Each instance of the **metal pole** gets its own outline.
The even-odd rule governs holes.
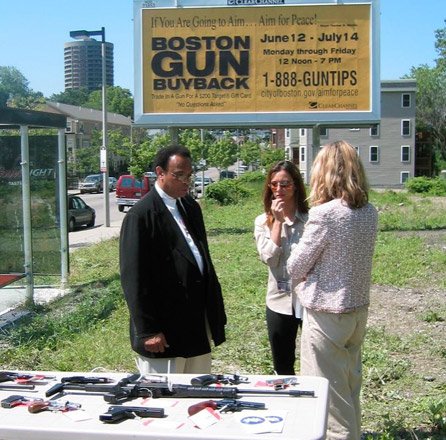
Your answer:
[[[168,130],[171,138],[171,142],[172,144],[176,144],[179,142],[178,127],[168,127]]]
[[[102,42],[101,46],[102,52],[102,129],[103,133],[102,140],[102,152],[105,164],[103,174],[103,185],[104,203],[105,219],[104,223],[106,227],[110,227],[110,217],[109,194],[109,180],[108,157],[107,121],[107,112],[106,89],[106,52],[105,29],[104,27],[101,28],[102,34]]]
[[[61,288],[64,289],[68,286],[68,273],[69,245],[68,238],[67,215],[67,196],[66,173],[66,159],[65,136],[65,129],[58,129],[58,182],[59,204],[59,217],[60,229],[61,251]]]
[[[201,163],[202,169],[201,190],[201,196],[203,199],[204,195],[204,186],[205,188],[204,181],[204,129],[201,129],[200,131],[202,147],[202,165]]]
[[[24,269],[26,284],[26,301],[27,305],[34,305],[34,300],[33,296],[34,290],[32,242],[31,202],[30,179],[29,152],[28,126],[20,126],[21,140],[21,157],[22,185],[22,199],[23,221],[24,263]]]

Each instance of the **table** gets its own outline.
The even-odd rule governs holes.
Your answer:
[[[75,440],[151,439],[169,439],[173,440],[194,439],[243,440],[251,439],[272,440],[313,440],[325,438],[328,398],[328,380],[318,377],[296,376],[297,384],[288,389],[306,390],[314,391],[315,397],[298,397],[250,394],[243,394],[243,389],[274,390],[265,384],[265,380],[283,378],[283,376],[249,376],[249,383],[236,386],[240,393],[240,400],[266,403],[266,410],[244,411],[233,413],[221,413],[221,420],[211,426],[198,429],[188,417],[187,409],[191,404],[210,399],[204,398],[137,398],[122,404],[132,406],[163,407],[166,416],[160,419],[142,418],[126,419],[118,424],[108,424],[100,421],[99,416],[107,411],[109,405],[100,394],[88,393],[84,391],[67,391],[65,395],[56,395],[49,398],[45,397],[45,392],[63,377],[73,376],[108,377],[118,381],[129,374],[123,373],[36,372],[33,373],[57,376],[55,381],[49,381],[44,385],[36,385],[33,391],[11,390],[0,390],[0,401],[14,394],[20,394],[31,398],[56,399],[62,402],[68,401],[82,404],[80,411],[58,412],[45,411],[35,414],[30,413],[25,405],[12,408],[0,408],[0,440]],[[265,415],[285,415],[282,432],[253,433],[246,428],[246,420],[257,422],[263,420]],[[190,384],[190,379],[195,375],[168,375],[169,381],[174,384]],[[0,385],[14,384],[12,382],[4,382]]]

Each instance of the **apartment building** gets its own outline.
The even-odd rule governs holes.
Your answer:
[[[87,38],[79,41],[68,42],[64,44],[64,62],[65,90],[72,89],[86,88],[89,91],[99,90],[102,86],[102,42],[91,38]],[[105,51],[106,86],[114,86],[114,60],[113,51],[114,47],[112,43],[105,42]]]
[[[362,127],[340,128],[325,126],[302,128],[292,128],[284,129],[284,145],[286,157],[291,160],[299,167],[305,182],[309,182],[312,163],[321,146],[333,141],[343,139],[354,145],[364,165],[371,186],[376,187],[396,188],[401,187],[408,178],[416,176],[415,159],[416,138],[415,134],[416,94],[416,80],[381,81],[381,122],[375,126],[366,128]],[[276,133],[276,139],[281,138]]]

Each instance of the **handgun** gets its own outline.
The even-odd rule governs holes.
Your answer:
[[[43,401],[43,399],[33,398],[21,395],[12,395],[7,398],[3,399],[1,402],[1,407],[10,409],[11,408],[22,405],[26,405],[32,402],[39,400]]]
[[[226,384],[237,385],[241,383],[249,383],[249,378],[247,377],[236,374],[229,375],[221,374],[213,375],[215,374],[208,374],[204,375],[198,376],[191,379],[191,385],[198,386],[207,386],[213,384]]]
[[[113,405],[109,407],[107,412],[99,416],[99,420],[105,423],[116,423],[125,419],[129,418],[133,418],[136,416],[140,417],[144,417],[161,418],[165,416],[163,408],[142,407],[136,406]]]

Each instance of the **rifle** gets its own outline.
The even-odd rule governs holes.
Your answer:
[[[215,410],[220,410],[220,412],[237,412],[246,409],[254,410],[261,409],[265,409],[265,404],[261,402],[257,402],[241,401],[233,399],[223,399],[219,401],[210,400],[202,402],[192,405],[188,408],[188,412],[189,416],[193,415],[205,408],[209,407]]]
[[[89,384],[98,384],[111,383],[115,382],[113,379],[105,377],[94,377],[76,376],[73,376],[69,377],[65,377],[61,378],[61,382],[64,383],[68,383]]]
[[[149,382],[139,381],[140,375],[136,374],[123,379],[114,385],[100,384],[58,383],[46,391],[46,398],[55,394],[71,390],[80,390],[92,393],[100,393],[104,394],[104,398],[108,403],[117,404],[138,397],[145,397],[160,398],[165,397],[188,398],[221,398],[236,399],[242,395],[246,394],[269,395],[285,395],[295,397],[314,397],[314,391],[288,390],[272,391],[274,390],[239,389],[235,387],[199,387],[190,385],[176,384],[169,384],[165,382]]]
[[[113,406],[113,405],[109,407],[107,412],[99,416],[99,420],[108,423],[116,423],[124,419],[129,418],[133,418],[136,416],[141,417],[145,417],[160,418],[164,417],[164,408],[156,408],[133,406],[122,406],[124,405]]]

